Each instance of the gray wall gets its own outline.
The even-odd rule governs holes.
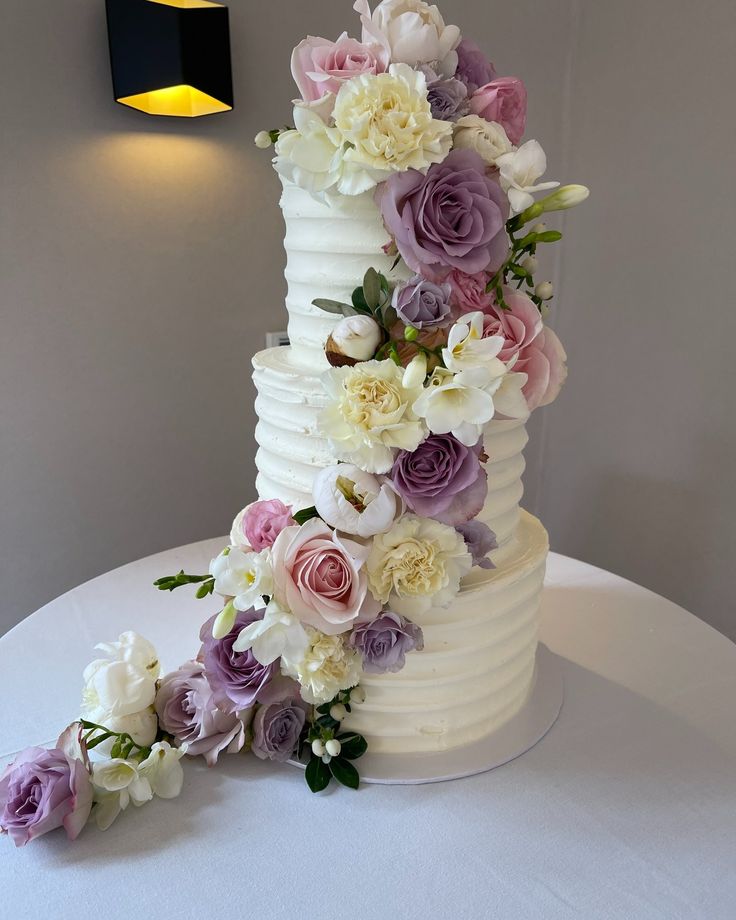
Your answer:
[[[237,109],[228,115],[170,123],[125,109],[112,103],[102,0],[4,0],[0,87],[0,311],[0,632],[55,595],[107,569],[166,547],[225,532],[234,511],[253,496],[253,413],[248,361],[268,330],[284,326],[281,233],[277,184],[266,155],[251,146],[254,132],[289,119],[289,49],[306,33],[334,35],[353,20],[348,0],[230,4]],[[498,4],[492,14],[484,0],[445,0],[443,12],[489,48],[500,70],[523,75],[530,89],[530,129],[550,154],[550,176],[589,183],[595,194],[567,223],[564,256],[548,268],[560,292],[556,322],[570,354],[571,378],[558,403],[534,419],[526,505],[544,517],[556,549],[613,569],[677,600],[724,631],[736,634],[727,563],[734,547],[733,296],[726,271],[733,240],[732,117],[734,16],[730,0],[694,4],[661,0]]]

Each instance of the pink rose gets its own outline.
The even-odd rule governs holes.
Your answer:
[[[292,74],[305,102],[315,101],[330,92],[337,93],[342,83],[351,78],[363,73],[376,74],[384,72],[388,67],[389,59],[387,50],[376,44],[364,44],[343,34],[335,42],[319,37],[310,36],[301,42],[292,53],[291,66]]]
[[[446,280],[452,287],[451,303],[462,313],[474,312],[479,310],[485,313],[489,311],[494,302],[491,294],[486,292],[486,286],[492,276],[486,272],[481,272],[474,274],[467,274],[456,269],[450,273]]]
[[[321,520],[314,517],[301,526],[291,526],[282,530],[273,546],[273,565],[276,601],[305,623],[333,636],[348,631],[359,614],[375,617],[381,606],[367,592],[367,576],[363,565],[370,549],[353,541],[340,537]]]
[[[286,505],[278,499],[257,501],[248,506],[243,512],[241,522],[242,531],[249,545],[254,551],[259,552],[265,548],[272,546],[277,537],[285,527],[292,525],[294,521],[291,515],[292,508]]]
[[[504,287],[504,299],[510,309],[505,310],[493,305],[484,320],[484,337],[499,335],[504,337],[505,344],[498,356],[505,364],[517,356],[513,371],[526,373],[528,378],[523,391],[529,410],[551,403],[556,398],[567,375],[566,354],[556,334],[549,328],[544,326],[538,309],[527,295],[511,287]]]
[[[513,144],[518,145],[524,133],[526,120],[527,98],[527,91],[522,81],[515,77],[498,77],[475,91],[470,99],[471,112],[489,121],[496,122],[504,128],[509,139]]]

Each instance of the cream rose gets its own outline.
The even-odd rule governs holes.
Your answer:
[[[461,118],[455,123],[453,144],[455,148],[469,149],[479,154],[484,161],[490,165],[495,165],[498,158],[511,152],[515,149],[508,137],[504,128],[496,122],[489,122],[477,115],[470,114]]]
[[[378,172],[383,179],[389,173],[415,169],[423,172],[432,164],[442,161],[449,151],[452,139],[452,124],[433,118],[424,75],[404,64],[390,65],[388,74],[363,74],[344,83],[338,93],[334,110],[335,128],[349,145],[343,154],[344,163]]]
[[[406,387],[403,382],[404,370],[390,360],[378,361],[372,360],[349,367],[332,368],[323,375],[322,383],[330,401],[319,418],[320,429],[327,438],[338,459],[352,462],[361,469],[371,473],[385,473],[391,468],[396,449],[414,451],[427,434],[426,427],[411,407],[422,393],[422,386]]]
[[[406,515],[399,519],[389,532],[375,536],[367,564],[369,586],[375,598],[395,612],[413,618],[434,606],[447,606],[458,593],[461,578],[469,572],[472,566],[472,558],[462,537],[454,528],[434,520],[413,515]]]
[[[329,701],[341,690],[351,688],[359,682],[361,674],[361,658],[358,652],[346,646],[341,637],[326,635],[316,630],[308,628],[309,644],[301,658],[292,659],[286,655],[281,657],[281,667],[284,674],[297,680],[301,687],[301,696],[308,703],[318,705]]]

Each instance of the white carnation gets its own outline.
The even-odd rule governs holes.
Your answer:
[[[503,126],[495,122],[490,122],[475,114],[471,114],[460,118],[455,124],[453,143],[456,148],[472,150],[479,154],[484,161],[490,165],[495,165],[499,157],[510,152],[515,149],[508,137]]]
[[[361,674],[361,658],[358,652],[346,646],[341,635],[328,636],[310,627],[307,630],[309,642],[303,654],[297,658],[291,658],[287,655],[281,658],[281,669],[284,674],[297,680],[301,687],[301,696],[308,703],[318,705],[330,701],[339,691],[353,687],[359,682]]]

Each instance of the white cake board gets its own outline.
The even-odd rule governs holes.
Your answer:
[[[563,703],[564,689],[561,666],[558,657],[540,642],[537,651],[534,684],[528,700],[519,712],[499,729],[480,741],[442,752],[393,754],[371,754],[370,750],[356,762],[362,782],[377,784],[421,784],[454,780],[486,772],[511,761],[525,753],[543,738],[556,721]],[[288,762],[303,769],[305,765],[296,761]]]

